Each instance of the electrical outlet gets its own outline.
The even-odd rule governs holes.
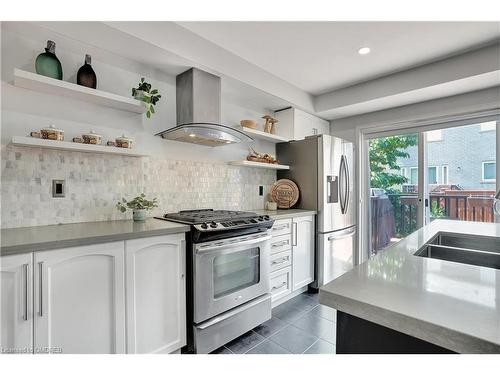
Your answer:
[[[65,197],[65,180],[52,180],[52,196],[55,198],[61,198]]]

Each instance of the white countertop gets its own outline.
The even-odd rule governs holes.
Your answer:
[[[467,234],[500,237],[500,224],[490,223],[462,222],[447,220],[436,220],[349,272],[322,287],[320,291],[320,303],[361,318],[396,330],[449,349],[461,353],[500,353],[500,270],[416,256],[412,255],[438,232],[451,232]]]

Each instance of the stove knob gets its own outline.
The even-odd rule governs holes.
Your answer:
[[[201,226],[202,229],[207,229],[208,227],[207,223],[202,223]]]
[[[264,219],[266,220],[270,220],[270,219],[269,215],[264,215]]]
[[[259,216],[258,221],[262,221],[265,219],[261,216]]]
[[[253,219],[251,219],[250,222],[253,223],[257,223],[257,220]]]
[[[212,228],[216,228],[217,227],[217,223],[214,221],[213,220],[210,224],[211,229]]]

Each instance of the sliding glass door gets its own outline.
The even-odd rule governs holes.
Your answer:
[[[368,257],[372,256],[405,237],[420,227],[438,219],[469,221],[491,222],[495,220],[493,209],[494,197],[496,190],[497,121],[471,123],[467,125],[439,127],[433,125],[431,130],[412,133],[391,134],[387,136],[373,136],[366,142],[369,176],[364,179],[368,185],[369,204],[362,206],[368,211],[365,222],[369,228],[369,238],[365,247]]]

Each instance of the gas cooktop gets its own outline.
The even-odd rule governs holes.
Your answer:
[[[207,209],[202,209],[198,210],[191,210],[181,211],[177,213],[168,213],[161,217],[156,217],[159,219],[178,222],[191,225],[197,230],[206,231],[228,230],[252,226],[259,226],[262,224],[272,222],[272,219],[267,215],[259,215],[255,213],[242,211],[219,210]]]

